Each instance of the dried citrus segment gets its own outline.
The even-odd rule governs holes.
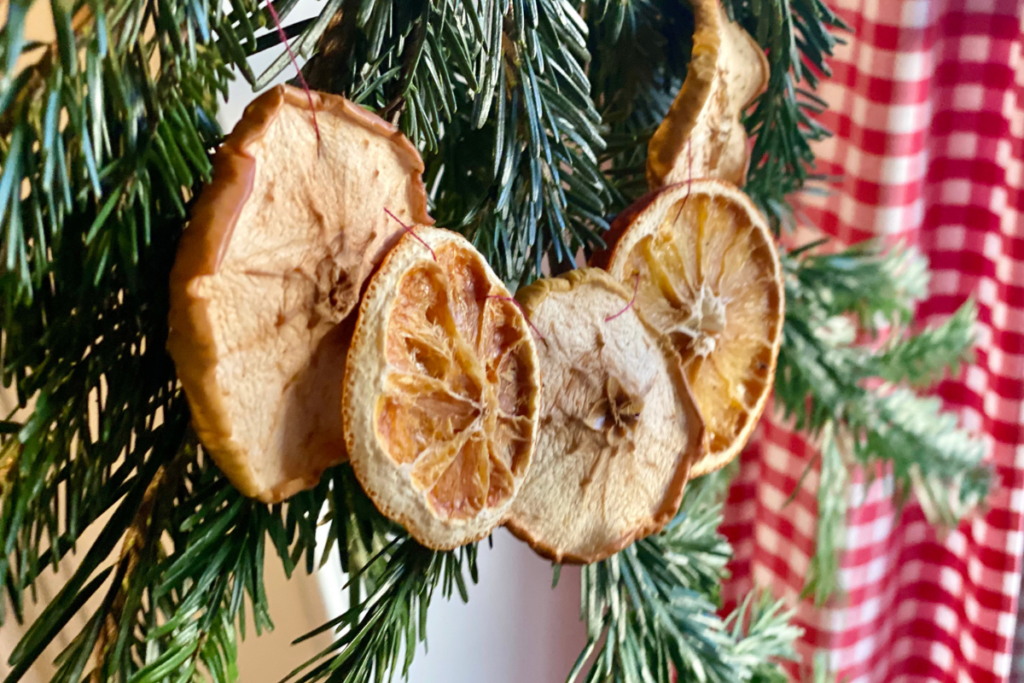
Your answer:
[[[484,537],[504,518],[529,469],[535,438],[540,387],[536,349],[527,320],[480,254],[462,237],[449,231],[419,226],[399,241],[372,278],[362,302],[348,360],[343,397],[343,420],[352,466],[364,489],[383,513],[403,525],[420,543],[436,549],[450,549]]]
[[[304,92],[280,85],[255,100],[216,155],[214,181],[204,189],[183,236],[172,274],[169,349],[190,404],[198,435],[219,466],[243,493],[271,503],[317,483],[324,469],[346,459],[343,431],[337,414],[354,309],[363,282],[404,230],[384,209],[407,222],[430,222],[421,175],[424,166],[416,150],[393,126],[338,96],[312,94],[321,140],[318,146],[309,100]]]
[[[537,344],[545,385],[535,455],[527,480],[513,504],[507,527],[543,555],[558,562],[590,563],[607,557],[637,539],[661,529],[677,511],[691,464],[701,456],[702,424],[668,340],[644,323],[630,305],[632,294],[603,271],[583,268],[559,278],[539,281],[517,293],[524,310],[543,337]]]
[[[767,402],[772,386],[784,319],[784,286],[775,242],[767,226],[749,199],[733,186],[717,181],[697,181],[669,187],[651,195],[616,221],[610,234],[619,236],[610,256],[597,257],[619,282],[637,284],[636,306],[645,320],[670,337],[677,350],[706,427],[706,456],[694,466],[693,476],[707,473],[729,462],[743,448]]]
[[[730,21],[718,0],[691,0],[694,9],[695,31],[687,76],[668,113],[649,143],[647,171],[648,182],[652,188],[692,179],[715,178],[742,185],[745,180],[748,161],[747,138],[741,119],[742,112],[764,88],[769,80],[768,62],[761,47],[737,23]]]

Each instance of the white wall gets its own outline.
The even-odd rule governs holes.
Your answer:
[[[414,662],[410,678],[413,683],[447,682],[452,683],[489,683],[558,682],[564,680],[585,643],[585,630],[579,619],[579,569],[564,568],[557,588],[551,589],[552,571],[550,565],[505,531],[494,533],[494,549],[482,545],[480,561],[480,583],[470,589],[470,601],[464,605],[458,598],[446,604],[436,604],[430,614],[428,633],[429,651]]]
[[[427,646],[419,649],[409,675],[410,683],[542,683],[563,681],[585,643],[585,630],[578,617],[579,601],[579,568],[563,568],[558,587],[551,589],[552,571],[550,563],[540,558],[505,530],[495,531],[493,548],[486,541],[480,544],[478,585],[468,585],[469,601],[464,604],[456,593],[448,602],[436,594],[428,616]],[[333,560],[317,576],[327,615],[340,614],[345,608],[342,588],[346,579]]]

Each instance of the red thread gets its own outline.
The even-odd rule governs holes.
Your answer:
[[[637,296],[639,283],[639,273],[634,273],[634,289],[632,297],[626,306],[618,312],[610,316],[605,318],[605,323],[610,322],[627,312],[627,311],[633,307]]]
[[[385,213],[401,225],[406,233],[410,235],[420,242],[431,254],[435,262],[437,262],[436,254],[432,248],[421,237],[417,235],[413,229],[402,221],[389,210],[385,207],[384,209]]]
[[[520,303],[515,298],[506,296],[496,295],[486,295],[484,299],[495,299],[512,302],[517,307],[532,330],[538,337],[539,339],[543,341],[544,337],[537,327],[532,322],[529,317],[523,309]]]
[[[307,96],[309,103],[313,119],[313,126],[316,132],[318,157],[320,153],[320,149],[321,139],[316,116],[316,108],[314,104],[311,91],[298,64],[287,38],[272,0],[268,0],[267,5],[278,32],[280,38],[284,45],[293,65],[296,69],[298,78]]]
[[[687,143],[687,153],[689,169],[689,176],[687,182],[687,191],[683,201],[679,206],[679,209],[673,221],[673,223],[677,222],[690,196],[692,188],[692,138],[690,138]]]
[[[688,200],[692,189],[692,180],[693,172],[692,167],[693,163],[692,154],[692,136],[688,140],[687,148],[688,166],[688,185],[686,197],[684,199],[684,203]]]

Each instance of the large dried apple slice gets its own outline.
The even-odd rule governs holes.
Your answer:
[[[767,84],[769,76],[768,62],[761,48],[741,26],[729,20],[718,0],[691,0],[694,9],[695,31],[687,75],[666,117],[652,137],[648,149],[647,175],[650,186],[655,188],[691,179],[718,178],[741,186],[745,180],[748,163],[747,136],[741,118],[743,111]]]
[[[363,282],[404,230],[384,209],[406,222],[430,222],[421,175],[424,166],[415,148],[393,126],[340,97],[313,93],[312,105],[304,92],[280,85],[256,99],[214,157],[215,177],[199,198],[183,236],[172,273],[169,348],[192,409],[193,421],[202,443],[238,490],[271,503],[316,484],[323,470],[345,459],[343,431],[338,415],[344,363],[351,324],[345,321],[355,306]]]
[[[745,193],[726,183],[708,180],[670,186],[643,199],[616,219],[608,235],[612,250],[596,256],[593,263],[605,266],[617,281],[637,286],[636,305],[643,319],[672,339],[706,425],[706,454],[693,468],[692,476],[704,474],[727,464],[745,445],[767,403],[772,387],[784,322],[784,283],[774,239],[764,220]]]
[[[499,279],[467,240],[449,231],[417,226],[392,250],[370,282],[363,299],[347,363],[342,410],[351,463],[359,481],[382,513],[403,525],[418,542],[435,549],[450,549],[486,536],[504,518],[529,469],[534,445],[540,389],[539,365],[529,324]]]
[[[702,423],[668,340],[643,322],[631,305],[631,293],[601,270],[590,268],[570,272],[562,277],[537,281],[516,295],[542,339],[537,343],[544,385],[537,447],[529,476],[512,507],[507,527],[541,554],[557,562],[588,563],[608,557],[633,541],[660,530],[677,512],[691,465],[701,457]]]

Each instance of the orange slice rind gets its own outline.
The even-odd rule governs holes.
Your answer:
[[[784,282],[775,242],[767,225],[745,193],[722,181],[706,180],[673,185],[651,194],[615,220],[609,235],[613,248],[593,259],[621,283],[637,282],[636,308],[645,321],[671,339],[705,425],[705,456],[693,466],[692,477],[716,470],[733,459],[747,442],[770,397],[784,321]]]
[[[242,494],[273,503],[316,484],[325,468],[345,460],[344,436],[337,413],[351,321],[346,320],[356,305],[362,284],[402,232],[402,227],[384,213],[386,208],[405,222],[429,222],[419,153],[395,127],[342,98],[313,92],[312,103],[303,91],[280,85],[256,99],[214,157],[214,180],[202,191],[183,236],[171,276],[168,348],[191,407],[194,425],[203,446]],[[320,142],[313,124],[314,110]]]
[[[482,538],[502,522],[529,469],[534,446],[540,390],[539,365],[528,321],[482,256],[462,237],[449,231],[417,226],[392,250],[370,282],[363,299],[347,363],[342,410],[350,461],[362,486],[383,514],[404,526],[419,543],[435,549],[450,549]]]
[[[536,449],[529,477],[513,504],[507,527],[542,555],[557,562],[588,563],[604,559],[638,539],[661,529],[677,513],[691,464],[700,457],[703,430],[700,419],[667,339],[645,324],[630,304],[632,293],[601,270],[589,268],[533,283],[516,295],[542,339],[536,343],[545,384]]]
[[[766,86],[769,76],[769,66],[763,50],[743,28],[729,19],[718,0],[691,0],[694,9],[695,31],[687,75],[666,117],[651,138],[648,149],[647,176],[651,189],[691,179],[717,178],[739,185],[744,184],[748,163],[747,135],[741,119],[743,111]]]

